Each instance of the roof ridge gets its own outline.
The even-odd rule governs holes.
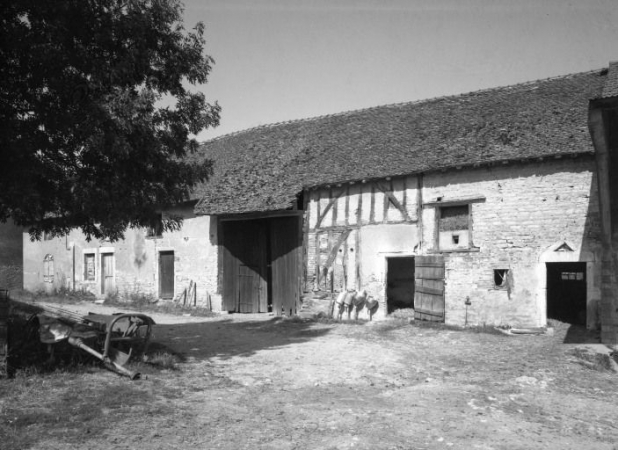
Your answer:
[[[455,99],[470,95],[481,94],[496,91],[548,82],[560,79],[565,79],[576,76],[598,73],[608,68],[601,68],[581,72],[577,72],[564,75],[560,75],[512,84],[474,90],[457,94],[437,96],[417,100],[400,102],[379,105],[316,116],[269,123],[231,132],[208,140],[201,143],[201,145],[206,144],[253,131],[261,130],[290,124],[316,121],[328,118],[356,114],[377,109],[400,107],[432,102],[438,100],[451,99]]]

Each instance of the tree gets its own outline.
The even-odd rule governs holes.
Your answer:
[[[220,105],[207,103],[202,93],[189,91],[188,86],[206,82],[213,63],[212,58],[204,54],[204,25],[200,23],[190,32],[182,24],[182,5],[176,0],[5,0],[0,8],[0,220],[11,218],[19,225],[28,227],[33,238],[39,238],[44,231],[61,236],[78,227],[88,237],[120,239],[127,228],[151,226],[159,217],[161,207],[186,201],[196,183],[206,180],[211,171],[211,163],[192,156],[199,146],[193,136],[205,128],[218,125]],[[181,219],[172,217],[163,224],[166,230],[179,228]]]

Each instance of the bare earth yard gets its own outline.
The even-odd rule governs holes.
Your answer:
[[[618,374],[585,363],[576,350],[585,340],[594,341],[594,337],[561,323],[553,336],[513,336],[414,325],[400,319],[358,324],[275,318],[271,316],[226,315],[212,319],[155,315],[155,349],[181,354],[183,360],[171,371],[142,366],[143,379],[135,381],[98,368],[29,376],[0,382],[0,431],[6,435],[0,441],[1,449],[270,449],[274,450],[331,449],[618,449]],[[74,310],[94,310],[93,305],[76,305]]]

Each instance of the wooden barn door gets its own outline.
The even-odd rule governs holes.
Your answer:
[[[172,299],[174,295],[174,251],[163,251],[159,253],[159,297],[163,299]]]
[[[272,281],[272,302],[273,312],[278,316],[282,314],[290,316],[296,314],[300,305],[300,251],[302,246],[301,239],[299,217],[286,217],[273,219],[270,222],[271,263]]]
[[[417,256],[415,262],[415,294],[414,301],[415,319],[440,322],[444,322],[445,318],[444,282],[445,272],[444,256]]]
[[[222,221],[223,237],[223,271],[222,276],[223,310],[234,312],[252,313],[267,312],[267,262],[266,243],[267,235],[265,222],[260,220],[248,220],[244,221]]]

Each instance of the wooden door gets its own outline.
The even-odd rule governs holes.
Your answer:
[[[240,264],[239,269],[238,292],[238,312],[245,313],[251,313],[262,312],[260,306],[260,275],[255,267],[248,266]]]
[[[268,292],[267,281],[266,223],[260,220],[248,220],[246,221],[228,221],[222,222],[223,238],[222,290],[223,296],[223,310],[233,312],[243,312],[248,313],[267,312],[268,308],[267,301]]]
[[[298,217],[284,217],[270,220],[270,229],[272,285],[272,302],[273,312],[278,316],[282,314],[290,316],[296,314],[300,305],[300,251],[302,247],[300,228],[300,221]]]
[[[114,253],[102,253],[101,256],[101,294],[106,295],[114,292]]]
[[[415,319],[431,321],[444,322],[445,316],[444,284],[445,270],[444,256],[417,256],[415,260],[415,294],[414,301]]]
[[[164,252],[160,252],[159,257],[159,297],[163,299],[173,299],[174,295],[174,251],[166,251]]]

